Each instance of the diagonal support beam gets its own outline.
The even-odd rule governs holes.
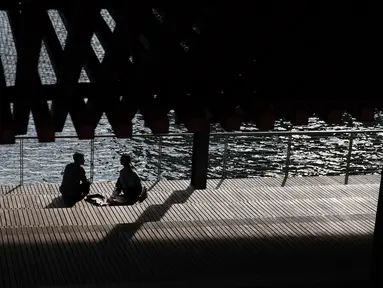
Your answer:
[[[80,3],[76,8],[71,21],[67,21],[69,25],[67,42],[63,53],[62,62],[66,64],[61,66],[59,71],[57,84],[58,90],[57,99],[53,101],[52,106],[55,128],[56,132],[61,132],[65,124],[66,118],[72,107],[76,107],[76,88],[81,70],[85,63],[86,56],[90,46],[90,41],[93,34],[93,26],[96,18],[100,11],[100,9],[94,6],[90,7]],[[84,127],[86,131],[82,132],[85,134],[92,133],[92,129]],[[83,21],[83,20],[86,14],[87,21]]]
[[[76,105],[78,111],[70,111],[74,124],[78,122],[77,126],[86,127],[86,130],[92,129],[94,130],[105,109],[109,121],[114,128],[117,123],[123,123],[117,118],[124,114],[121,110],[121,103],[117,102],[118,93],[115,93],[116,89],[110,89],[110,87],[118,87],[118,77],[113,74],[115,64],[110,61],[112,53],[109,49],[113,40],[113,34],[100,14],[100,13],[94,16],[95,21],[94,28],[95,32],[107,54],[102,64],[99,61],[95,53],[90,45],[87,47],[85,64],[84,67],[91,81],[100,83],[104,82],[110,84],[109,86],[99,85],[99,88],[94,98],[102,97],[102,95],[115,95],[115,99],[112,104],[108,101],[99,106],[99,102],[92,98],[88,100],[88,104],[82,103],[78,98]],[[59,13],[68,31],[70,28],[67,19],[71,19],[74,15],[68,11]],[[128,135],[131,135],[132,130],[130,120],[129,116]],[[80,138],[87,138],[92,135],[84,135]],[[75,126],[78,134],[82,132]],[[117,136],[122,136],[121,133],[117,132]],[[111,83],[109,79],[113,79]],[[103,74],[100,72],[105,71]]]
[[[86,57],[84,66],[85,70],[91,81],[95,81],[97,80],[100,68],[100,63],[95,52],[90,44],[86,49]],[[61,18],[67,31],[72,28],[69,24],[67,19],[73,19],[75,16],[71,10],[67,10],[59,12]],[[107,27],[107,25],[99,13],[96,15],[94,15],[94,29],[98,37],[102,34],[97,30],[101,26],[100,22],[103,21]],[[104,37],[109,37],[109,33],[108,35]],[[109,31],[111,34],[110,30]],[[104,48],[104,43],[103,46]]]
[[[95,22],[95,33],[96,35],[103,47],[106,52],[109,50],[110,45],[112,42],[113,33],[101,15],[98,15],[98,16]]]
[[[38,72],[38,63],[40,54],[43,30],[43,23],[41,20],[42,10],[30,3],[26,3],[23,7],[21,15],[19,11],[13,11],[8,14],[17,48],[18,56],[16,75],[16,95],[14,103],[14,114],[16,134],[26,134],[27,130],[30,112],[32,111],[38,137],[40,142],[49,142],[54,141],[54,131],[50,111],[47,102],[41,97],[41,81]]]
[[[100,120],[104,111],[115,133],[118,138],[124,138],[131,137],[132,133],[132,127],[131,120],[136,111],[134,104],[127,101],[120,101],[120,95],[112,92],[109,87],[120,86],[121,82],[119,81],[127,70],[131,69],[131,64],[129,59],[131,48],[130,43],[131,36],[124,19],[116,20],[117,24],[113,34],[109,35],[108,41],[109,41],[104,59],[101,65],[98,76],[99,90],[96,97],[88,100],[87,107],[88,114],[87,117],[91,119],[94,128]]]
[[[47,14],[45,14],[43,18],[45,30],[45,35],[44,40],[46,44],[49,56],[51,60],[53,68],[56,74],[59,75],[61,67],[63,66],[63,61],[64,53],[62,49],[58,38],[55,32],[52,24]],[[73,103],[70,108],[69,113],[73,121],[74,126],[78,135],[82,139],[86,139],[93,138],[94,130],[88,129],[86,125],[85,112],[85,103],[83,98],[78,96],[82,96],[87,93],[80,94],[79,87],[77,83],[76,96]],[[87,54],[88,58],[87,63],[93,63],[89,65],[93,65],[95,72],[98,69],[99,63],[93,49],[89,46]],[[67,21],[64,21],[66,29],[70,29]],[[87,70],[88,75],[94,75]],[[60,17],[64,17],[62,12]],[[93,57],[90,62],[89,57]]]

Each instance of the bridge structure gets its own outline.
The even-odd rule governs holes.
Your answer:
[[[30,114],[32,114],[39,142],[52,142],[63,129],[66,119],[70,115],[79,139],[94,139],[97,124],[104,112],[117,138],[132,138],[132,118],[138,112],[142,114],[146,124],[154,134],[161,135],[169,132],[168,112],[174,109],[178,124],[184,125],[193,136],[193,147],[191,183],[194,189],[206,189],[209,148],[210,123],[219,123],[225,131],[238,131],[242,122],[254,122],[261,131],[272,129],[276,118],[286,118],[294,125],[304,125],[313,113],[329,123],[339,123],[345,110],[361,122],[374,121],[374,111],[382,107],[377,79],[378,29],[379,10],[373,2],[355,3],[349,1],[314,3],[310,1],[241,1],[221,3],[223,1],[183,1],[182,5],[163,1],[141,1],[137,3],[122,1],[5,0],[0,3],[1,31],[5,38],[0,40],[0,144],[14,144],[18,136],[26,135]],[[382,242],[383,232],[381,205],[378,200],[375,226],[373,278],[379,284],[383,250],[378,244]],[[44,63],[47,68],[43,72],[40,68]]]

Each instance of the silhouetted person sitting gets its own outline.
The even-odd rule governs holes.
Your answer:
[[[76,152],[73,156],[74,162],[67,165],[65,168],[63,175],[62,183],[60,187],[60,191],[63,197],[65,202],[68,204],[77,202],[81,200],[89,193],[90,187],[90,182],[87,180],[85,171],[83,167],[85,161],[84,159],[84,155]]]
[[[131,163],[131,157],[125,154],[121,156],[120,161],[124,168],[120,171],[120,175],[116,183],[115,189],[112,195],[107,201],[112,204],[125,205],[132,205],[138,201],[140,202],[144,201],[147,197],[147,192],[146,188],[142,186],[141,180]],[[120,195],[122,191],[122,195]]]

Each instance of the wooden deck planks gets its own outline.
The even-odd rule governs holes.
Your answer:
[[[212,179],[208,180],[208,189],[221,189],[226,188],[231,189],[236,188],[273,187],[282,187],[283,178],[269,178],[255,177],[257,178],[233,179]],[[55,195],[59,193],[59,184],[40,183],[42,184],[26,184],[22,186],[8,185],[0,185],[0,191],[1,195],[9,195],[7,194],[17,195],[21,194],[36,195],[44,194],[45,195]],[[316,177],[290,177],[286,182],[285,186],[289,187],[304,186],[313,186],[336,185],[344,183],[344,176],[320,176]],[[166,190],[184,190],[189,186],[189,182],[186,180],[165,180],[157,182],[146,182],[145,185],[152,192],[162,192]],[[380,175],[358,175],[349,177],[349,184],[380,184]],[[114,187],[114,181],[105,181],[103,182],[95,182],[91,187],[91,193],[105,193],[107,190],[110,194]]]
[[[162,191],[149,191],[151,196],[146,203],[148,205],[154,205],[163,203],[170,201],[174,203],[193,202],[201,203],[202,202],[239,202],[268,200],[284,200],[322,198],[326,198],[330,196],[333,198],[354,197],[369,198],[377,199],[377,195],[376,191],[377,184],[364,184],[363,189],[357,184],[350,184],[348,185],[336,185],[314,186],[313,189],[306,189],[305,186],[283,187],[256,187],[251,188],[247,187],[229,189],[225,188],[191,191],[173,190],[169,188]],[[26,190],[25,194],[8,194],[0,197],[0,209],[13,209],[20,208],[24,209],[45,208],[59,208],[64,206],[58,191],[54,196],[48,189],[46,194],[42,194],[44,190],[40,190],[40,194],[28,195]],[[80,202],[75,207],[89,206],[88,203]],[[104,192],[105,196],[111,195]],[[98,183],[93,185],[97,187]]]
[[[72,219],[76,219],[75,225],[87,226],[92,225],[101,225],[105,224],[110,225],[126,223],[148,222],[165,221],[163,222],[178,221],[200,221],[210,219],[214,220],[225,219],[233,219],[249,217],[268,218],[303,217],[331,216],[336,215],[340,216],[349,214],[358,215],[369,214],[374,216],[375,210],[374,202],[361,198],[352,198],[348,199],[306,199],[298,201],[272,201],[268,200],[264,201],[240,203],[205,203],[175,204],[170,207],[157,205],[157,207],[150,206],[144,211],[140,211],[139,207],[112,207],[104,208],[82,207],[69,209],[69,218],[65,216],[66,212],[59,208],[47,209],[42,208],[28,211],[28,209],[10,209],[2,211],[2,216],[9,221],[2,221],[2,227],[43,227],[70,226],[74,224]],[[120,212],[124,209],[124,215]]]
[[[73,208],[61,208],[57,184],[25,185],[12,191],[1,185],[0,208],[0,270],[0,283],[6,287],[23,287],[148,282],[155,280],[170,281],[197,281],[193,275],[212,279],[238,279],[258,279],[271,273],[290,279],[299,268],[313,279],[328,277],[356,277],[356,273],[365,280],[368,272],[360,264],[369,261],[377,200],[379,180],[377,176],[351,176],[349,185],[340,185],[340,178],[294,179],[285,188],[276,183],[280,180],[244,179],[210,180],[207,190],[189,190],[187,181],[162,181],[152,186],[147,201],[130,207],[95,207],[84,201],[76,204]],[[113,188],[114,182],[102,182],[92,185],[92,193],[109,194]],[[242,263],[254,263],[250,267]],[[325,266],[320,265],[324,261],[329,263]]]

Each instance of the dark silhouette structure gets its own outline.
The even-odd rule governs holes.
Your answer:
[[[105,113],[117,138],[126,138],[132,135],[132,117],[139,111],[143,116],[148,127],[156,134],[167,133],[169,128],[167,113],[174,109],[178,123],[182,123],[194,134],[192,183],[195,188],[206,188],[209,124],[218,121],[226,131],[237,130],[243,121],[252,121],[262,130],[272,129],[276,118],[286,117],[294,124],[304,125],[312,113],[331,123],[339,123],[343,112],[347,111],[362,122],[374,120],[374,109],[382,107],[378,85],[378,34],[378,20],[380,16],[375,2],[329,1],[203,1],[199,0],[175,2],[164,1],[70,0],[2,0],[0,10],[7,12],[17,51],[16,81],[14,86],[7,86],[1,62],[0,67],[0,144],[14,143],[16,135],[26,135],[30,111],[33,117],[40,142],[55,141],[55,133],[63,130],[67,114],[71,117],[79,139],[92,139],[101,115]],[[46,46],[57,80],[55,85],[43,85],[37,70],[42,42]],[[52,9],[58,11],[68,33],[65,48],[61,46],[47,11]],[[375,281],[380,277],[383,250],[376,244],[374,253]],[[381,204],[378,204],[375,243],[382,243],[383,234]],[[103,61],[99,60],[90,43],[95,33],[105,51]],[[100,14],[101,9],[107,9],[116,24],[113,32]],[[91,82],[79,83],[79,76],[84,67]]]
[[[62,131],[67,115],[71,116],[79,138],[88,139],[94,137],[94,130],[104,111],[116,136],[122,138],[131,136],[131,119],[138,110],[142,113],[147,124],[154,133],[168,133],[167,111],[174,109],[180,123],[184,123],[190,132],[204,132],[208,122],[219,122],[227,132],[238,128],[241,121],[253,121],[261,129],[271,129],[276,118],[285,117],[295,124],[304,124],[313,112],[331,123],[339,123],[343,111],[347,110],[361,121],[373,120],[373,108],[379,108],[375,54],[378,50],[377,10],[371,2],[357,3],[345,1],[314,3],[310,1],[208,1],[186,1],[176,4],[165,1],[141,1],[137,3],[122,1],[58,1],[19,1],[7,0],[0,3],[0,9],[7,12],[17,51],[16,86],[6,86],[2,66],[0,70],[1,112],[0,143],[13,143],[15,135],[26,134],[30,110],[33,116],[40,141],[54,141],[56,132]],[[46,46],[57,80],[56,85],[42,85],[37,68],[42,42]],[[47,12],[52,9],[58,11],[68,33],[63,50]],[[91,46],[91,38],[95,33],[106,53],[101,63]],[[106,8],[115,21],[115,29],[111,30],[99,12]],[[80,72],[84,66],[91,82],[78,83]],[[54,102],[50,110],[46,100]]]

